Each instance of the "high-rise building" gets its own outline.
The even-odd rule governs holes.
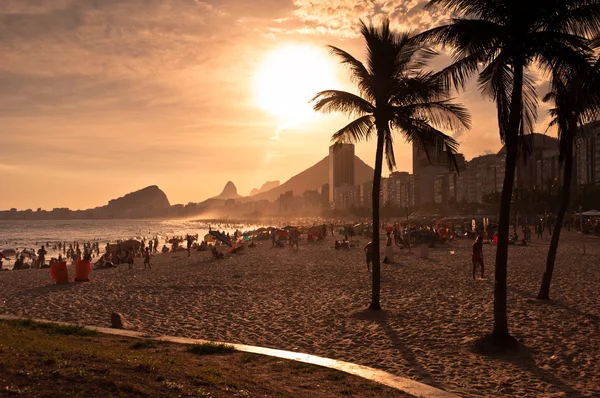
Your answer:
[[[585,125],[579,132],[579,138],[577,141],[577,145],[574,150],[575,165],[576,171],[576,181],[577,185],[582,185],[593,184],[600,185],[600,121]]]
[[[446,157],[445,153],[435,158],[428,159],[426,153],[420,150],[413,145],[413,168],[414,204],[418,205],[435,202],[435,191],[434,187],[436,178],[443,173],[448,173],[450,169]],[[464,155],[457,153],[455,157],[459,169],[464,166],[465,160]]]
[[[324,184],[321,188],[320,192],[321,196],[321,208],[324,209],[330,209],[329,188],[329,184]]]
[[[354,186],[354,162],[355,148],[353,144],[337,144],[329,147],[329,200],[335,203],[336,196],[335,191],[338,188],[345,186]]]
[[[413,177],[407,172],[392,172],[387,180],[387,189],[388,191],[387,196],[384,192],[384,197],[388,197],[386,201],[393,205],[401,207],[413,206]]]

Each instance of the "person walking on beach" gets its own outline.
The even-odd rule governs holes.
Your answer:
[[[193,239],[191,235],[187,234],[186,236],[187,246],[188,257],[192,256],[191,255],[190,252]]]
[[[476,274],[477,266],[480,265],[481,269],[481,278],[484,279],[484,272],[483,249],[483,244],[482,246],[483,239],[481,235],[478,235],[475,242],[473,244],[473,248],[472,261],[473,269],[472,273],[473,279],[476,279]]]
[[[369,273],[371,271],[372,253],[373,253],[372,242],[369,242],[363,249],[366,255],[366,262],[368,270]]]
[[[37,253],[38,255],[38,267],[42,269],[45,263],[45,256],[47,253],[47,252],[42,244],[41,248],[40,248]]]
[[[144,263],[144,268],[145,270],[147,265],[149,269],[151,269],[150,258],[150,253],[149,248],[146,248],[145,252]]]

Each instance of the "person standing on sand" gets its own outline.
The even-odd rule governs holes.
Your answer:
[[[151,269],[150,258],[150,253],[149,248],[146,248],[145,252],[144,263],[144,268],[145,270],[147,265],[149,269]]]
[[[192,256],[191,255],[190,252],[193,240],[192,236],[188,234],[187,236],[186,234],[187,247],[188,257]]]
[[[363,249],[366,255],[366,262],[368,270],[369,273],[371,270],[370,266],[372,261],[372,253],[373,251],[372,246],[372,242],[369,242]]]
[[[482,246],[483,239],[481,235],[478,235],[472,247],[473,247],[472,261],[473,269],[472,273],[473,279],[476,279],[475,275],[476,273],[477,265],[479,264],[481,268],[481,278],[484,279],[484,273],[483,250],[483,244]]]
[[[387,263],[391,263],[393,260],[393,250],[391,234],[392,233],[388,232],[385,234],[387,235],[386,248],[385,246],[384,258],[383,262],[387,264]]]
[[[541,220],[536,226],[537,237],[539,241],[540,240],[543,239],[543,230]]]
[[[40,248],[37,253],[38,255],[38,267],[42,269],[45,263],[45,256],[47,253],[43,245]]]

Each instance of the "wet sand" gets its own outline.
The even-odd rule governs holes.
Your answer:
[[[0,313],[110,327],[110,312],[120,312],[139,330],[151,333],[210,339],[299,351],[372,366],[464,396],[527,397],[561,397],[600,396],[600,239],[564,231],[559,249],[551,295],[554,300],[546,303],[535,300],[545,263],[549,237],[528,247],[509,247],[509,324],[512,334],[528,348],[518,356],[498,357],[481,356],[471,351],[472,342],[492,329],[493,260],[496,249],[484,244],[487,280],[471,279],[470,241],[459,241],[430,249],[429,260],[395,249],[396,263],[382,266],[382,312],[375,314],[365,310],[370,302],[370,279],[360,247],[345,251],[334,251],[332,238],[322,243],[301,242],[299,250],[273,249],[268,241],[222,260],[214,260],[209,252],[193,252],[189,259],[186,251],[153,256],[151,270],[143,270],[143,259],[136,259],[134,270],[122,265],[115,269],[92,271],[90,283],[54,285],[47,270],[29,270],[0,273]],[[585,241],[587,255],[581,252]]]

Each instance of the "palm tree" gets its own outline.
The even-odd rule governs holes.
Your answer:
[[[544,101],[554,101],[554,107],[549,111],[553,118],[549,126],[557,126],[559,141],[559,160],[564,168],[563,173],[562,196],[554,230],[552,236],[546,263],[546,268],[537,298],[543,300],[549,300],[550,288],[563,220],[569,203],[573,168],[573,150],[579,128],[585,124],[595,119],[600,111],[600,57],[585,75],[574,70],[566,80],[554,79],[551,83],[551,91],[545,96]]]
[[[515,346],[517,341],[509,335],[507,313],[507,270],[510,209],[517,160],[521,141],[518,136],[532,133],[537,117],[537,96],[532,78],[525,72],[533,65],[540,66],[542,71],[553,73],[557,79],[568,70],[584,70],[587,63],[586,56],[590,51],[586,37],[595,36],[600,29],[600,3],[596,0],[429,0],[427,8],[437,7],[461,17],[451,19],[448,24],[428,30],[420,35],[420,39],[434,44],[451,46],[455,63],[445,69],[448,84],[462,89],[470,77],[479,71],[478,84],[484,95],[494,100],[496,104],[500,137],[506,147],[506,166],[500,205],[498,239],[495,268],[494,301],[494,326],[492,334],[484,339],[493,346],[502,349]]]
[[[441,132],[438,128],[454,129],[469,128],[470,116],[463,107],[452,102],[441,78],[437,75],[423,70],[435,52],[413,42],[408,33],[397,33],[390,30],[389,21],[385,20],[379,28],[361,22],[361,32],[367,48],[367,65],[340,49],[330,45],[331,52],[340,58],[342,63],[349,66],[352,78],[358,87],[359,95],[342,91],[330,90],[319,92],[312,100],[315,111],[330,112],[341,112],[357,118],[334,134],[331,140],[334,144],[351,143],[370,139],[375,135],[377,140],[372,197],[373,219],[373,269],[372,300],[369,309],[380,310],[380,256],[379,233],[380,185],[384,152],[389,170],[394,170],[396,163],[393,147],[394,137],[391,130],[399,131],[406,141],[420,148],[429,159],[446,160],[450,166],[457,167],[454,155],[458,146],[457,142],[449,136]]]

